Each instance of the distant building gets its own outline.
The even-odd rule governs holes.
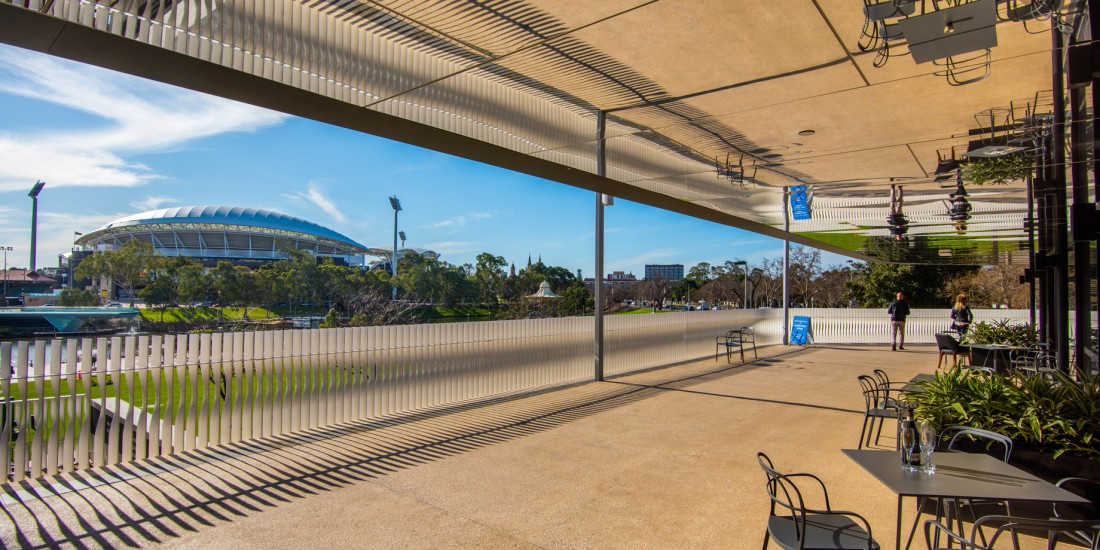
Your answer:
[[[10,269],[0,271],[0,283],[3,289],[4,305],[18,305],[22,302],[24,294],[46,294],[55,286],[56,280],[26,269]]]
[[[659,277],[671,282],[676,282],[683,279],[684,275],[684,268],[683,264],[645,264],[645,279],[650,280]]]
[[[620,271],[615,271],[605,276],[604,287],[621,288],[631,287],[638,280],[633,274]],[[592,292],[595,287],[595,278],[584,278],[584,285]]]

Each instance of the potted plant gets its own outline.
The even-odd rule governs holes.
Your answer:
[[[1078,373],[1076,377],[1058,371],[1049,377],[1037,374],[1014,372],[1007,375],[986,375],[956,366],[934,376],[931,380],[920,382],[924,392],[910,394],[906,399],[915,405],[915,415],[932,423],[940,433],[948,426],[963,425],[989,430],[1010,437],[1014,443],[1010,462],[1050,482],[1070,475],[1100,479],[1100,377]]]
[[[1031,175],[1034,168],[1032,158],[1022,154],[1013,154],[1004,156],[975,158],[966,163],[962,168],[964,178],[977,185],[1005,185],[1012,182],[1025,179]]]
[[[1037,332],[1030,324],[1017,322],[1007,319],[984,321],[972,324],[963,340],[963,344],[991,344],[1018,347],[1024,347],[1035,344],[1038,340]]]

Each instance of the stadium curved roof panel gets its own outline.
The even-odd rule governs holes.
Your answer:
[[[160,209],[134,214],[110,222],[83,236],[76,241],[78,245],[92,244],[104,236],[140,230],[145,227],[160,226],[168,224],[192,225],[197,224],[214,224],[251,229],[285,232],[338,243],[349,249],[349,253],[360,254],[367,252],[367,247],[329,228],[295,217],[273,211],[251,208],[220,206],[187,206]]]

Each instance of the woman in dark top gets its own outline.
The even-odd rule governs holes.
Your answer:
[[[965,336],[970,324],[973,320],[973,316],[968,305],[968,297],[964,294],[959,294],[950,315],[952,320],[952,329],[958,331],[961,336]]]

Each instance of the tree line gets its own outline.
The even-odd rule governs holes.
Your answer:
[[[991,266],[931,265],[849,262],[841,265],[823,266],[820,250],[792,245],[789,270],[789,296],[792,307],[849,307],[884,308],[902,291],[913,308],[950,308],[958,294],[967,294],[973,307],[1006,306],[1012,308],[1027,308],[1029,303],[1028,287],[1019,282],[1024,266],[1007,263]],[[783,303],[783,267],[781,258],[767,258],[756,265],[730,260],[718,265],[702,262],[689,269],[684,278],[676,282],[658,279],[640,281],[627,292],[620,291],[615,299],[636,299],[661,304],[668,301],[722,304],[731,307],[781,307]]]
[[[183,305],[216,304],[243,308],[247,318],[247,310],[255,306],[285,304],[324,305],[340,317],[353,318],[358,314],[360,324],[385,324],[417,307],[430,304],[445,307],[476,305],[485,307],[497,317],[507,318],[510,311],[527,316],[543,316],[581,314],[592,309],[592,302],[582,282],[568,269],[536,262],[513,274],[504,270],[508,264],[503,257],[486,253],[478,254],[475,264],[456,265],[434,258],[409,253],[399,259],[396,278],[382,269],[365,269],[335,264],[331,258],[319,259],[308,251],[286,248],[282,249],[283,259],[252,268],[221,260],[213,269],[208,269],[192,258],[157,255],[150,244],[132,239],[115,250],[101,251],[84,259],[74,270],[74,280],[109,279],[125,290],[132,307],[138,297],[153,308]],[[62,305],[81,305],[98,302],[98,297],[84,290],[68,289],[62,296]],[[560,298],[546,303],[523,304],[545,280]],[[399,307],[389,306],[392,289],[396,286]]]
[[[108,278],[127,291],[132,306],[137,296],[154,309],[177,305],[217,304],[247,309],[261,305],[300,304],[327,307],[335,316],[359,325],[407,322],[411,311],[426,306],[476,306],[486,308],[494,318],[528,318],[586,314],[594,309],[591,293],[577,276],[567,268],[534,262],[515,272],[502,257],[485,252],[477,256],[474,264],[455,265],[438,259],[410,253],[399,259],[397,277],[384,270],[335,265],[330,257],[319,260],[310,252],[285,247],[283,259],[261,265],[255,269],[222,261],[210,270],[191,258],[158,256],[150,244],[133,240],[114,250],[102,251],[86,258],[74,269],[75,280]],[[1014,308],[1027,307],[1027,288],[1017,282],[1023,267],[1007,265],[990,267],[909,265],[853,262],[824,268],[820,250],[795,245],[791,251],[789,299],[794,307],[885,307],[899,291],[904,292],[913,307],[937,308],[949,307],[957,293],[967,293],[976,307],[1004,304]],[[705,262],[694,265],[680,281],[672,282],[659,278],[643,280],[626,289],[610,287],[606,294],[605,311],[629,299],[662,305],[670,301],[719,303],[727,307],[781,307],[783,302],[783,260],[774,257],[753,265],[731,260],[717,266]],[[62,305],[97,305],[100,298],[86,291],[67,288],[62,295]],[[559,298],[552,301],[528,298],[546,280]],[[393,287],[397,287],[397,302],[390,299]]]

